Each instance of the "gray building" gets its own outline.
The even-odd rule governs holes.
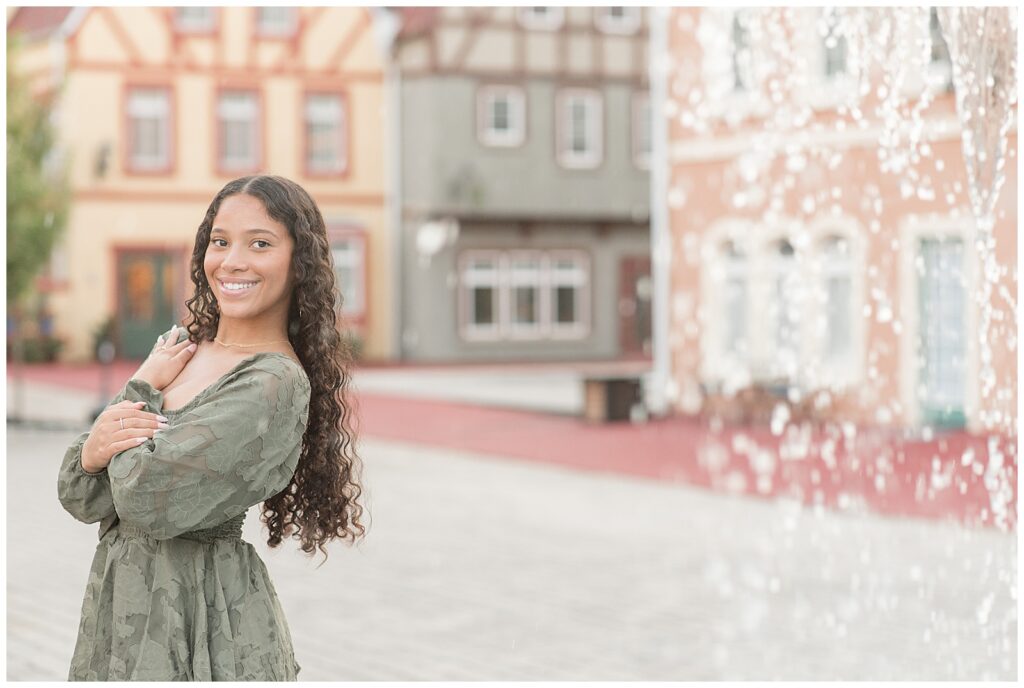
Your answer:
[[[392,133],[395,204],[397,303],[401,323],[395,348],[406,361],[592,360],[647,357],[650,349],[650,282],[649,203],[650,112],[647,72],[648,12],[634,7],[445,8],[395,9],[392,50]]]

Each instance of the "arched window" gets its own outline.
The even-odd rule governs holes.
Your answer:
[[[732,241],[727,241],[722,244],[721,253],[724,270],[724,288],[722,293],[724,301],[724,326],[722,330],[721,350],[729,356],[745,360],[747,352],[747,342],[748,262],[745,253]]]
[[[785,379],[793,379],[799,369],[800,334],[799,299],[799,274],[797,268],[794,247],[788,240],[784,239],[773,243],[770,257],[770,299],[768,308],[771,325],[768,334],[773,344],[770,368],[774,374]]]
[[[825,365],[834,366],[848,361],[852,351],[853,332],[852,327],[853,310],[852,305],[852,264],[850,248],[847,239],[837,235],[828,235],[820,242],[820,251],[823,304],[823,321],[825,328],[822,339],[822,357]]]

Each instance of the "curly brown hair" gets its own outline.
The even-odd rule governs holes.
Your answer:
[[[275,547],[292,534],[301,541],[301,549],[311,556],[317,547],[327,556],[326,543],[336,538],[355,541],[366,532],[359,520],[363,510],[357,501],[362,492],[358,481],[361,464],[355,448],[355,417],[348,395],[353,352],[349,340],[340,335],[336,305],[339,301],[325,223],[316,203],[301,186],[281,176],[261,175],[235,179],[223,187],[212,200],[197,231],[190,270],[196,293],[186,303],[192,319],[185,325],[193,342],[212,341],[217,333],[220,315],[216,299],[205,275],[204,262],[214,219],[225,198],[242,193],[260,199],[270,217],[286,226],[294,242],[291,263],[295,281],[288,314],[288,337],[312,385],[308,419],[297,470],[287,488],[263,502],[262,517],[269,531],[268,546]]]

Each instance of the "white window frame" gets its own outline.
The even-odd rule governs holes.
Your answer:
[[[219,149],[216,153],[218,157],[218,168],[225,172],[254,170],[260,165],[261,155],[261,106],[259,93],[254,90],[224,88],[217,93],[217,120]],[[247,121],[243,118],[251,114],[251,156],[245,160],[227,158],[227,123]],[[247,105],[225,102],[226,97],[243,94],[251,98],[251,113],[243,112]]]
[[[733,20],[742,9],[734,7],[708,7],[701,11],[697,36],[701,49],[701,72],[706,96],[705,100],[710,118],[724,121],[731,126],[737,126],[749,117],[762,117],[770,114],[770,103],[768,98],[757,98],[751,89],[737,90],[733,88],[736,76],[733,65],[732,34]],[[756,56],[750,54],[750,76],[753,81],[753,66],[757,61]]]
[[[298,23],[298,9],[295,7],[277,6],[261,6],[253,8],[256,14],[256,29],[258,34],[262,36],[281,37],[291,36],[296,30]],[[275,22],[266,23],[266,16],[263,10],[284,10],[283,20]]]
[[[463,340],[470,342],[523,341],[558,341],[583,339],[589,335],[591,326],[590,261],[585,252],[577,249],[534,249],[524,250],[468,249],[460,254],[457,260],[459,278],[458,295],[458,331]],[[537,287],[537,303],[538,321],[535,326],[513,322],[513,290],[516,285],[525,281]],[[478,285],[491,286],[494,290],[495,321],[493,325],[481,326],[472,322],[472,289]],[[576,320],[572,323],[559,324],[554,322],[555,302],[555,289],[560,286],[573,286],[576,290]],[[513,263],[516,257],[535,259],[538,265],[535,275],[515,274]],[[491,261],[496,268],[473,274],[469,266],[476,259]],[[567,259],[575,264],[568,274],[555,274],[554,261]]]
[[[589,257],[585,251],[564,249],[548,251],[547,257],[548,263],[546,292],[550,305],[549,327],[552,339],[580,339],[585,337],[589,331],[590,297],[590,286],[591,274]],[[575,287],[577,318],[573,323],[560,323],[556,322],[557,304],[556,292],[559,287]],[[567,260],[575,263],[565,274],[556,268],[557,260]]]
[[[336,282],[338,290],[343,299],[342,307],[340,312],[343,317],[360,318],[365,316],[367,307],[366,298],[366,239],[363,234],[352,232],[330,237],[330,247]],[[352,276],[352,289],[346,292],[338,277],[338,267],[350,268]],[[345,265],[339,265],[339,257]]]
[[[174,28],[180,32],[189,32],[204,33],[213,31],[216,26],[216,15],[217,9],[213,7],[182,6],[173,8]],[[198,17],[195,15],[183,15],[182,10],[205,10],[206,14]]]
[[[979,281],[978,255],[975,246],[975,220],[967,211],[944,214],[913,214],[905,216],[900,225],[900,281],[902,329],[900,344],[900,390],[905,422],[910,426],[920,426],[922,422],[917,386],[919,377],[920,362],[916,344],[919,337],[917,247],[920,239],[961,239],[964,247],[964,275],[966,283],[967,303],[966,326],[968,333],[980,332],[980,316],[977,302],[973,297]],[[967,336],[964,410],[968,431],[975,432],[982,430],[980,419],[980,371],[979,348],[976,336]]]
[[[346,99],[341,93],[310,92],[305,94],[303,105],[303,132],[306,142],[304,153],[305,158],[304,165],[306,171],[313,174],[343,174],[348,168],[347,132],[348,122],[347,104]],[[314,121],[314,117],[320,117],[320,124],[327,123],[335,127],[335,135],[337,150],[337,154],[332,166],[328,167],[320,166],[314,162],[313,149],[314,139],[311,135],[310,128]],[[337,113],[329,113],[321,105],[319,113],[313,103],[314,99],[331,100],[337,104]]]
[[[947,55],[949,59],[945,61],[930,60],[928,67],[927,84],[929,89],[934,93],[952,92],[953,88],[952,73],[952,56],[949,52],[949,47],[947,42]],[[931,39],[931,21],[932,13],[937,11],[937,7],[929,6],[929,36]],[[934,44],[934,40],[929,42]]]
[[[825,41],[828,18],[826,12],[838,12],[843,8],[797,8],[797,32],[794,49],[807,58],[803,61],[809,71],[806,75],[808,86],[805,97],[807,104],[817,110],[831,109],[845,103],[852,103],[857,96],[855,78],[851,71],[851,55],[848,37],[845,71],[830,76],[825,73],[827,65],[827,50]]]
[[[751,221],[735,218],[723,218],[711,226],[704,236],[701,253],[703,267],[700,271],[701,315],[701,379],[729,394],[749,385],[752,379],[753,332],[754,320],[752,316],[751,299],[754,273],[751,236],[755,227]],[[726,319],[718,315],[725,313],[727,280],[731,269],[722,248],[730,243],[745,257],[746,288],[747,299],[744,313],[745,351],[734,353],[724,347]]]
[[[549,319],[546,294],[546,276],[545,261],[542,252],[534,250],[513,250],[505,253],[502,257],[504,277],[502,295],[506,302],[504,311],[507,315],[505,331],[509,340],[538,340],[545,336]],[[536,322],[532,324],[515,322],[515,292],[518,287],[534,288],[536,292]],[[522,269],[515,267],[518,260],[534,261],[536,265],[536,269]]]
[[[471,341],[498,341],[501,337],[503,313],[501,252],[493,250],[481,250],[475,249],[465,251],[459,256],[458,263],[459,285],[459,330],[464,340]],[[482,325],[472,321],[473,310],[472,289],[479,285],[492,287],[492,311],[494,315],[494,323],[487,325]],[[478,259],[493,261],[493,270],[471,270],[471,263]],[[487,273],[493,273],[492,279]]]
[[[564,8],[558,7],[542,6],[540,7],[518,7],[517,12],[517,17],[520,24],[528,30],[555,31],[561,28],[564,23]],[[542,8],[545,12],[536,12]]]
[[[840,215],[819,218],[810,224],[812,264],[810,273],[815,281],[807,311],[809,327],[805,329],[810,347],[805,363],[809,379],[816,388],[826,387],[838,390],[850,389],[862,383],[864,378],[866,323],[863,315],[865,302],[865,239],[860,225],[850,216]],[[850,284],[848,329],[851,339],[845,360],[830,360],[827,350],[827,337],[822,329],[828,327],[826,280],[840,268],[830,265],[824,252],[825,244],[832,236],[846,242],[846,267],[841,270],[849,275]],[[895,319],[896,304],[892,304]]]
[[[788,386],[796,386],[802,383],[801,375],[804,371],[800,364],[806,359],[802,351],[802,330],[807,324],[803,313],[806,303],[799,284],[803,261],[793,235],[779,234],[763,244],[759,252],[762,265],[760,272],[763,277],[762,286],[754,291],[763,296],[762,308],[758,310],[763,322],[762,346],[758,376],[770,382],[782,382]],[[780,321],[792,314],[794,330],[790,333],[792,350],[787,351],[779,334]],[[781,289],[792,289],[788,296],[792,302],[777,298],[780,280],[789,283]],[[779,250],[782,243],[788,243],[792,249],[791,257],[782,257]],[[786,352],[792,356],[791,366],[787,367],[783,357]]]
[[[926,69],[922,72],[915,69],[908,69],[899,87],[901,96],[912,99],[926,93],[930,96],[937,96],[947,92],[947,83],[952,89],[952,63],[933,62],[929,59]],[[931,7],[917,6],[915,8],[928,15],[921,21],[912,21],[908,23],[906,37],[898,43],[899,58],[912,65],[917,63],[913,55],[924,40],[931,46],[931,36],[930,25]]]
[[[479,140],[485,145],[495,147],[517,147],[522,145],[525,140],[526,112],[525,93],[521,87],[510,85],[486,85],[479,88],[477,94],[477,128]],[[508,103],[509,120],[510,128],[504,132],[493,128],[493,105],[500,96],[506,98]]]
[[[131,86],[128,90],[126,107],[128,112],[127,152],[129,170],[141,172],[159,171],[167,169],[171,164],[171,151],[173,143],[173,134],[171,130],[172,112],[172,99],[170,88],[163,86]],[[158,122],[159,144],[160,150],[158,154],[151,157],[139,157],[135,148],[138,138],[136,127],[137,120],[154,119]],[[136,99],[159,93],[163,102],[144,102]]]
[[[558,91],[556,98],[557,157],[559,164],[568,169],[592,169],[600,166],[603,160],[604,119],[603,108],[603,94],[595,89],[573,88],[563,88]],[[587,139],[590,144],[589,149],[582,152],[571,151],[571,109],[570,104],[577,100],[585,104],[589,113],[585,122]]]
[[[620,6],[624,13],[617,17],[611,13],[611,7],[595,7],[595,25],[603,32],[608,34],[629,35],[636,33],[640,28],[642,16],[640,7],[628,6]]]
[[[641,170],[649,171],[651,166],[653,114],[651,108],[650,92],[634,92],[632,99],[631,135],[632,143],[632,156],[634,164]],[[646,129],[648,149],[644,151],[642,145],[643,134]]]

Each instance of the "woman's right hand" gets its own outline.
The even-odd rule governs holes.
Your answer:
[[[105,469],[113,457],[120,452],[137,446],[152,436],[156,430],[168,427],[165,417],[141,410],[144,403],[125,400],[109,407],[99,414],[82,448],[81,461],[83,470],[88,473],[98,473]],[[122,417],[124,429],[122,430]]]

